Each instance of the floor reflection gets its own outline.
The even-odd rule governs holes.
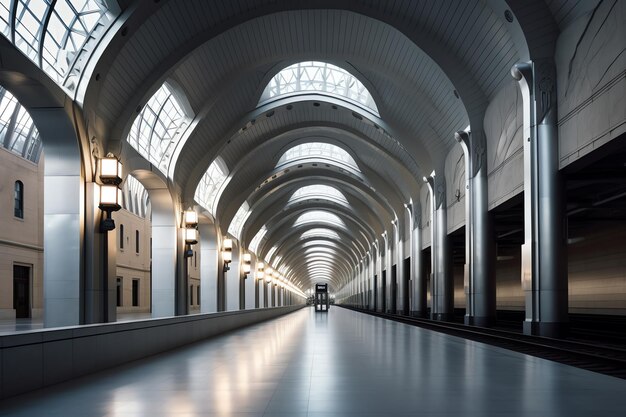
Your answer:
[[[0,416],[125,416],[177,416],[312,416],[440,416],[565,416],[620,415],[626,407],[626,381],[601,375],[532,357],[334,307],[326,313],[317,313],[310,307],[290,315],[107,372],[0,403]]]

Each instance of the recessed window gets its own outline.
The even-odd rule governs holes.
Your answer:
[[[229,233],[239,240],[240,240],[243,226],[250,213],[250,208],[247,202],[245,201],[240,207],[233,218],[230,224],[228,229],[228,233]]]
[[[134,307],[138,307],[139,305],[139,300],[140,280],[138,279],[133,279],[132,282],[132,294],[131,292],[132,298],[132,306]]]
[[[140,237],[139,232],[140,231],[136,230],[135,237],[135,248],[136,254],[139,254],[140,250]]]
[[[255,253],[255,254],[258,253],[258,247],[261,241],[264,237],[267,232],[267,228],[264,224],[261,228],[253,238],[250,243],[249,248],[249,250]]]
[[[319,184],[315,184],[302,187],[296,190],[292,195],[288,201],[291,202],[298,200],[302,200],[311,199],[311,198],[328,200],[342,203],[347,205],[348,203],[343,193],[336,188],[327,185]]]
[[[335,214],[327,211],[321,210],[311,210],[305,212],[299,216],[297,220],[295,221],[294,226],[310,223],[324,223],[332,225],[340,226],[345,228],[345,224],[341,218]]]
[[[116,302],[117,307],[119,307],[123,306],[123,278],[121,277],[117,277],[116,287],[117,303]]]
[[[122,224],[120,224],[119,233],[119,246],[122,251],[124,248],[124,225]]]
[[[189,302],[192,307],[194,304],[194,296],[193,285],[190,285],[189,288]]]
[[[23,219],[24,217],[24,184],[20,181],[16,181],[14,187],[14,216]]]

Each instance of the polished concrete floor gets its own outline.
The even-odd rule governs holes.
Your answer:
[[[505,417],[514,416],[553,417],[623,416],[626,409],[626,381],[466,340],[429,331],[339,308],[334,306],[328,313],[316,313],[310,308],[204,342],[75,381],[11,399],[0,404],[0,416],[125,416],[187,417],[194,416],[278,416],[291,417],[458,416]]]

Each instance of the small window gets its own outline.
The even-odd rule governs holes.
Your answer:
[[[116,294],[117,292],[117,307],[121,307],[123,304],[122,295],[123,297],[123,278],[121,277],[117,277]]]
[[[139,240],[139,232],[140,231],[136,230],[135,237],[135,250],[138,255],[139,253],[139,249],[140,245]]]
[[[120,249],[124,250],[124,225],[122,224],[120,224],[119,233],[119,245]]]
[[[132,306],[134,307],[138,307],[139,305],[139,279],[133,279],[132,282]]]
[[[14,216],[23,219],[24,217],[24,209],[23,202],[24,186],[21,181],[16,181],[14,189]]]
[[[192,307],[194,304],[194,300],[193,285],[190,285],[189,290],[189,302]]]
[[[196,288],[197,293],[196,300],[197,304],[200,305],[200,287],[199,284]]]
[[[194,268],[198,269],[197,268],[197,251],[194,251]]]

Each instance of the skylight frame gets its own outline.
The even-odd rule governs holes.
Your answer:
[[[211,164],[201,179],[197,186],[194,198],[196,202],[206,209],[210,214],[215,215],[220,197],[224,187],[228,180],[229,176],[228,168],[222,158],[218,156]]]
[[[42,143],[40,135],[33,120],[28,112],[10,92],[0,85],[0,146],[21,157],[34,163],[38,163],[42,149]]]
[[[276,164],[276,168],[280,167],[287,164],[305,159],[315,158],[332,161],[352,169],[361,174],[361,172],[356,162],[349,152],[339,146],[330,143],[314,141],[297,144],[286,150],[281,156]]]

